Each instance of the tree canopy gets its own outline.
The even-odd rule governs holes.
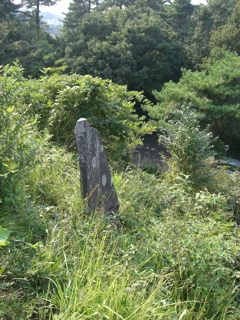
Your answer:
[[[51,68],[52,72],[87,75],[113,81],[120,85],[126,85],[129,90],[140,90],[155,103],[155,101],[166,94],[166,90],[172,86],[172,101],[186,80],[185,91],[182,95],[181,103],[192,101],[185,92],[192,92],[192,100],[194,100],[195,91],[204,86],[203,92],[198,96],[199,104],[196,108],[201,116],[201,125],[209,123],[214,133],[219,135],[223,141],[232,144],[238,141],[238,129],[235,120],[238,114],[237,109],[238,102],[236,95],[238,79],[236,64],[239,53],[239,12],[240,4],[239,0],[209,0],[206,5],[193,5],[190,0],[153,0],[149,1],[141,0],[74,0],[70,3],[69,10],[64,19],[62,31],[59,36],[53,36],[47,32],[46,25],[41,18],[41,5],[53,5],[57,0],[36,0],[22,1],[27,6],[17,5],[9,0],[0,2],[0,25],[0,61],[1,65],[13,64],[17,59],[23,67],[25,76],[40,78],[43,68]],[[222,79],[224,71],[229,72],[231,82],[217,83]],[[201,84],[193,86],[196,78],[201,78]],[[225,64],[230,64],[229,70],[226,71]],[[154,116],[154,111],[150,111],[150,116]],[[219,86],[223,92],[218,91]],[[155,90],[155,96],[151,93]]]
[[[126,87],[115,84],[111,81],[93,77],[89,75],[84,76],[76,75],[59,75],[55,74],[50,76],[46,74],[39,79],[28,79],[23,76],[24,70],[16,64],[13,66],[5,66],[0,77],[1,81],[0,89],[1,95],[1,111],[4,115],[7,109],[14,105],[13,114],[14,117],[19,117],[24,124],[24,119],[30,120],[34,120],[38,130],[42,132],[48,131],[52,137],[53,141],[60,145],[64,145],[69,149],[73,150],[75,146],[75,140],[73,132],[76,122],[79,118],[85,118],[100,132],[109,157],[117,162],[126,161],[132,149],[142,143],[140,137],[147,133],[151,133],[153,129],[149,124],[144,122],[144,117],[139,117],[134,111],[134,104],[138,101],[144,103],[144,96],[140,93],[136,91],[128,91]],[[14,81],[14,87],[11,85]]]
[[[150,117],[159,120],[159,130],[164,125],[164,121],[170,119],[174,113],[174,110],[186,103],[191,103],[192,107],[197,110],[202,126],[210,125],[211,131],[221,139],[224,143],[228,144],[234,149],[239,150],[240,134],[239,126],[240,112],[240,57],[235,53],[231,53],[227,52],[222,60],[216,60],[206,65],[204,70],[194,72],[190,70],[183,69],[183,75],[179,82],[175,83],[171,81],[165,84],[161,92],[154,92],[156,99],[160,102],[152,107],[148,107]]]
[[[116,7],[104,13],[96,11],[84,16],[80,25],[77,29],[76,33],[66,30],[65,37],[66,44],[65,57],[58,62],[68,67],[68,71],[83,74],[89,73],[94,76],[99,76],[105,79],[110,79],[119,84],[126,84],[130,89],[139,90],[144,90],[150,92],[154,89],[160,89],[164,82],[172,79],[177,80],[180,76],[180,67],[183,63],[184,59],[180,43],[176,41],[172,28],[168,26],[166,22],[152,10],[145,12],[141,10],[137,10],[133,7],[122,9]]]

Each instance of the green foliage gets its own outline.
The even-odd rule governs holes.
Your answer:
[[[11,206],[16,205],[24,199],[24,191],[21,184],[26,172],[30,170],[33,164],[34,158],[37,152],[46,141],[47,137],[44,137],[37,131],[35,119],[27,120],[25,109],[15,105],[11,98],[18,89],[19,88],[22,76],[22,70],[16,65],[11,67],[7,66],[4,70],[5,74],[2,78],[1,84],[0,109],[1,124],[0,125],[0,198],[3,203]]]
[[[222,56],[222,51],[225,50],[238,53],[239,56],[240,50],[239,43],[237,39],[239,39],[239,32],[240,10],[240,3],[238,2],[237,2],[231,15],[225,25],[222,26],[218,28],[212,32],[210,44],[211,53],[211,57],[218,58]]]
[[[165,81],[172,79],[178,80],[180,73],[180,69],[184,62],[182,53],[181,44],[176,41],[172,28],[155,12],[152,10],[145,12],[139,8],[133,7],[121,9],[115,7],[105,12],[92,12],[83,16],[79,25],[74,30],[65,28],[62,37],[66,44],[65,56],[57,62],[57,64],[67,66],[70,72],[75,72],[79,74],[89,74],[111,80],[119,84],[126,84],[131,89],[148,91],[150,94],[153,89],[160,89]]]
[[[175,111],[174,116],[177,120],[168,122],[168,125],[165,129],[165,133],[160,135],[160,140],[164,145],[169,153],[171,154],[171,158],[167,160],[169,168],[168,174],[171,178],[173,182],[177,179],[180,183],[181,178],[184,182],[187,177],[187,183],[186,187],[195,188],[202,188],[210,183],[211,180],[210,175],[210,165],[206,161],[215,154],[212,149],[213,145],[212,133],[206,129],[202,130],[200,128],[198,117],[195,111],[190,109],[190,107],[183,106],[181,109]]]
[[[186,46],[186,54],[188,58],[192,63],[195,70],[199,70],[201,67],[203,59],[204,59],[210,56],[211,46],[210,44],[212,35],[215,33],[215,30],[221,30],[223,26],[227,23],[228,19],[231,15],[238,0],[231,0],[227,1],[223,0],[212,0],[208,1],[207,5],[201,5],[196,8],[193,15],[191,20],[192,26],[192,36],[190,32]],[[235,32],[235,29],[230,32]]]
[[[191,15],[193,14],[194,10],[194,6],[195,5],[191,4],[191,0],[175,0],[174,2],[170,3],[169,9],[170,13],[168,18],[175,31],[175,32],[179,33],[179,38],[180,36],[181,40],[185,39],[189,37],[189,33],[191,34],[192,30]]]
[[[152,246],[156,248],[158,254],[157,258],[160,266],[167,272],[173,272],[175,275],[172,280],[173,289],[171,292],[171,297],[175,302],[182,301],[184,307],[188,310],[189,314],[187,319],[194,319],[211,318],[226,319],[226,315],[232,309],[225,306],[230,304],[234,305],[234,296],[231,294],[236,286],[236,280],[237,272],[229,267],[234,260],[236,261],[238,255],[231,238],[231,224],[227,224],[213,220],[208,218],[203,220],[187,218],[175,220],[168,210],[168,215],[165,221],[156,224],[156,240],[152,242]],[[232,249],[229,250],[229,243]]]
[[[14,190],[9,188],[4,190],[7,197],[7,201],[3,202],[0,207],[0,224],[4,226],[4,230],[11,229],[11,234],[7,248],[1,248],[0,277],[1,281],[0,290],[0,318],[7,319],[27,318],[42,313],[37,311],[42,306],[45,310],[45,304],[42,299],[49,284],[49,280],[45,277],[50,274],[33,272],[34,267],[37,271],[44,260],[34,262],[34,258],[39,251],[43,248],[49,234],[56,224],[65,217],[69,217],[71,225],[74,226],[77,220],[82,217],[81,213],[83,207],[80,193],[79,178],[79,169],[77,161],[72,154],[68,154],[64,149],[51,148],[50,143],[40,144],[36,154],[32,154],[31,162],[21,170],[21,174],[16,175],[17,181],[19,188]],[[24,156],[18,148],[19,157]],[[9,183],[9,179],[5,183]]]
[[[40,24],[40,7],[41,5],[50,6],[55,4],[60,0],[23,0],[22,3],[25,3],[28,9],[29,8],[33,8],[32,12],[35,19],[35,23],[36,33],[37,38],[39,38]]]
[[[240,57],[233,53],[226,53],[225,57],[220,60],[215,60],[205,66],[205,70],[199,72],[195,72],[184,70],[182,77],[178,83],[170,82],[166,84],[161,92],[153,92],[159,103],[155,106],[148,108],[150,116],[160,121],[158,126],[161,131],[161,125],[165,125],[163,120],[167,120],[171,118],[175,109],[186,103],[191,103],[192,108],[196,109],[203,126],[209,125],[212,132],[222,140],[225,144],[229,144],[231,149],[238,150],[240,135],[238,123],[239,119],[239,69]]]
[[[98,1],[92,0],[86,0],[82,1],[74,0],[69,4],[69,9],[65,16],[64,21],[64,25],[66,29],[70,31],[70,30],[75,28],[79,26],[84,15],[91,12],[92,11],[92,7],[96,7],[99,5]]]
[[[231,146],[239,142],[239,56],[221,49],[238,50],[237,37],[238,6],[235,1],[211,0],[192,14],[193,7],[188,0],[170,2],[137,0],[104,1],[93,5],[92,1],[74,1],[71,6],[73,15],[67,15],[63,36],[60,40],[48,37],[38,24],[39,5],[43,0],[26,1],[36,9],[32,14],[17,13],[18,8],[10,0],[0,3],[0,61],[5,64],[19,57],[25,69],[16,64],[2,67],[0,79],[0,286],[0,318],[4,320],[27,319],[102,319],[201,320],[205,319],[234,320],[240,319],[239,304],[240,247],[239,238],[239,171],[229,174],[229,168],[219,164],[209,165],[211,135],[207,129],[200,130],[198,117],[203,128],[209,123],[214,133]],[[184,64],[182,46],[197,67],[212,49],[211,64],[206,58],[203,72],[184,71],[179,84],[167,83],[161,93],[154,92],[160,104],[151,107],[146,100],[151,117],[156,118],[160,130],[166,129],[167,135],[162,138],[172,155],[168,162],[169,170],[159,173],[160,178],[140,170],[118,171],[113,177],[120,204],[119,214],[106,216],[97,210],[93,216],[84,216],[79,184],[79,170],[76,155],[66,152],[74,145],[73,129],[78,118],[84,117],[99,130],[111,160],[126,160],[133,147],[141,143],[140,137],[154,129],[135,114],[134,103],[144,101],[143,95],[137,91],[128,92],[125,86],[88,75],[59,75],[54,73],[68,70],[110,78],[129,87],[150,91],[160,89],[165,81],[178,79],[180,67]],[[38,80],[23,77],[24,73],[39,77],[40,69],[47,66]],[[59,67],[51,68],[56,58],[62,56],[58,63]],[[190,102],[191,108],[177,109]],[[195,23],[194,37],[190,39],[193,32],[191,23]]]
[[[128,201],[123,203],[124,221],[128,221],[128,228],[140,238],[143,243],[141,254],[144,246],[148,252],[155,253],[150,261],[150,266],[156,272],[171,274],[166,287],[166,301],[176,302],[176,308],[179,312],[179,317],[185,309],[188,319],[199,319],[216,317],[218,319],[226,319],[226,315],[234,314],[237,319],[240,315],[234,311],[237,305],[237,295],[232,294],[237,285],[239,268],[237,261],[239,253],[236,249],[235,234],[238,230],[232,222],[226,222],[231,218],[231,214],[228,210],[228,199],[219,193],[211,193],[205,190],[195,193],[184,188],[181,183],[169,184],[169,179],[157,179],[144,173],[135,173],[122,180],[122,187],[120,191],[124,190],[123,199]],[[219,176],[219,186],[215,189],[222,188],[222,180]],[[177,319],[176,315],[174,315],[168,319]],[[135,188],[132,192],[131,181]],[[131,196],[128,196],[128,190],[131,190]],[[229,190],[232,182],[229,180]],[[230,243],[232,249],[228,252]],[[156,212],[152,216],[150,212]],[[229,283],[225,282],[228,278]]]
[[[217,168],[217,174],[215,178],[217,183],[217,190],[226,196],[229,209],[231,210],[235,220],[238,225],[240,224],[240,205],[239,201],[240,193],[240,184],[239,167],[238,169],[231,167],[230,169],[227,164],[223,162],[223,164],[220,163]],[[231,175],[228,174],[231,173]]]
[[[16,5],[10,1],[3,1],[0,5],[0,14],[1,18],[0,25],[0,58],[1,64],[5,64],[12,63],[18,59],[24,67],[26,75],[30,75],[35,77],[39,77],[41,69],[54,65],[54,60],[59,56],[59,44],[57,38],[51,37],[44,29],[44,25],[40,24],[39,10],[31,13],[21,8],[23,5],[23,0],[21,5]],[[27,1],[31,6],[35,6],[41,1]],[[32,16],[38,17],[38,27],[36,24],[36,20]],[[54,1],[44,1],[49,4]]]
[[[13,74],[8,80],[9,67],[6,67],[5,74],[1,77],[6,83],[5,90],[10,90],[9,94],[6,99],[10,105],[14,105],[19,108],[19,112],[24,112],[24,117],[37,118],[37,126],[43,133],[47,128],[52,136],[52,140],[71,148],[75,147],[75,140],[73,132],[76,122],[80,118],[85,118],[89,121],[91,125],[98,129],[100,132],[109,157],[116,161],[127,161],[131,150],[137,145],[141,144],[141,136],[152,131],[153,127],[144,122],[144,117],[140,117],[135,113],[134,104],[138,101],[144,102],[144,98],[141,93],[134,91],[127,91],[126,87],[117,85],[108,80],[104,80],[87,76],[74,75],[70,76],[64,75],[60,76],[55,74],[51,76],[44,75],[41,79],[37,80],[32,79],[28,80],[22,77],[13,89],[12,85],[12,81],[16,81]]]
[[[36,228],[35,240],[27,243],[23,237],[15,243],[11,239],[7,251],[2,251],[2,271],[3,294],[8,293],[4,300],[0,295],[1,317],[10,319],[33,317],[40,319],[88,319],[94,317],[116,319],[157,319],[170,320],[177,319],[184,315],[187,320],[206,319],[239,319],[237,279],[239,275],[239,240],[238,229],[234,227],[234,223],[227,221],[229,215],[226,204],[226,198],[218,194],[211,194],[205,190],[195,194],[186,192],[177,185],[169,185],[166,179],[160,179],[138,170],[115,175],[114,180],[121,204],[120,218],[123,224],[120,228],[113,217],[103,216],[98,212],[95,216],[85,217],[79,214],[81,206],[76,206],[67,211],[76,195],[64,205],[55,200],[54,211],[51,206],[38,208],[39,216],[47,229],[48,238],[43,241],[36,238],[39,233]],[[52,186],[53,190],[57,171],[64,177],[68,171],[74,178],[74,173],[69,170],[69,161],[55,150],[45,164],[40,162],[36,171],[39,177],[32,175],[32,182],[36,181],[38,185],[53,175]],[[63,196],[68,197],[72,192],[72,180],[66,178],[64,190],[59,190],[60,195],[52,193],[52,199]],[[40,187],[37,198],[35,193],[34,199],[48,205],[47,197],[41,195]],[[50,158],[53,158],[52,171],[48,167]],[[60,166],[54,166],[54,159]]]
[[[8,244],[8,241],[7,240],[11,232],[12,231],[7,230],[9,229],[2,228],[0,225],[0,246],[4,246]]]
[[[39,214],[45,215],[49,218],[56,219],[56,211],[58,211],[58,215],[70,213],[77,213],[80,217],[83,210],[82,201],[80,190],[80,183],[79,164],[77,158],[73,154],[69,153],[63,148],[51,147],[48,145],[40,149],[34,160],[35,164],[33,169],[29,173],[26,179],[26,188],[28,196],[32,199],[33,203],[37,203],[38,205]]]
[[[143,100],[143,96],[139,93],[135,92],[127,92],[126,87],[114,84],[110,81],[100,79],[89,76],[83,77],[79,77],[72,87],[64,88],[58,95],[53,106],[49,120],[49,125],[50,131],[58,141],[64,141],[65,144],[72,144],[73,140],[72,131],[76,123],[77,119],[82,117],[88,119],[91,125],[98,129],[100,132],[106,148],[109,152],[109,155],[112,159],[114,155],[116,161],[119,157],[128,157],[129,151],[138,144],[141,143],[140,136],[149,131],[151,127],[143,122],[144,118],[139,118],[134,112],[134,102]],[[56,126],[58,129],[56,133]]]
[[[189,67],[200,68],[203,58],[209,57],[214,45],[227,48],[231,50],[237,50],[237,21],[237,0],[231,0],[227,1],[219,0],[210,1],[207,5],[195,6],[191,4],[190,0],[172,1],[150,1],[140,0],[136,1],[128,0],[113,1],[109,0],[99,1],[92,0],[80,1],[72,1],[64,22],[64,28],[60,38],[50,36],[46,33],[44,25],[41,21],[40,12],[41,5],[53,5],[57,1],[49,0],[33,0],[29,1],[22,1],[22,5],[16,5],[10,1],[5,1],[0,4],[1,21],[0,26],[1,35],[0,40],[0,53],[1,63],[5,64],[14,62],[16,58],[20,60],[25,69],[25,74],[39,77],[41,68],[65,65],[69,71],[81,74],[89,74],[111,80],[119,84],[127,84],[131,89],[148,91],[148,95],[153,89],[159,90],[166,81],[179,79],[181,67]],[[27,4],[28,12],[24,9],[23,4]]]
[[[124,237],[119,234],[119,239],[110,236],[107,230],[101,230],[103,226],[100,221],[99,224],[93,223],[93,227],[86,221],[81,235],[76,232],[71,233],[71,246],[65,251],[61,250],[56,258],[58,263],[56,271],[61,270],[64,266],[64,275],[61,271],[61,277],[53,278],[52,291],[48,296],[52,304],[54,319],[88,319],[92,317],[118,319],[124,319],[128,318],[135,319],[147,319],[150,317],[156,320],[158,313],[165,314],[170,306],[164,308],[161,303],[156,306],[155,301],[159,295],[161,288],[166,280],[164,276],[157,276],[150,270],[144,270],[144,265],[148,261],[140,261],[135,266],[135,271],[131,266],[132,262],[135,258],[136,250],[135,246],[125,242]],[[61,228],[60,233],[56,234],[52,240],[60,245],[65,236],[66,230]],[[92,235],[85,238],[83,235],[90,226]],[[72,260],[73,255],[81,257],[77,263],[76,259]],[[65,254],[71,258],[65,259]]]

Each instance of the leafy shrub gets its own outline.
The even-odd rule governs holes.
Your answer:
[[[239,255],[236,242],[234,224],[219,220],[219,221],[208,217],[203,219],[186,216],[182,219],[171,214],[171,210],[168,209],[165,218],[159,222],[155,221],[154,232],[152,228],[151,236],[155,233],[155,240],[152,239],[150,246],[152,250],[157,253],[156,258],[156,265],[161,271],[166,273],[173,272],[172,282],[168,284],[173,288],[168,292],[173,302],[182,301],[189,313],[189,319],[198,319],[215,317],[218,319],[226,319],[226,313],[231,310],[230,305],[235,306],[238,300],[234,301],[238,290],[237,285],[238,269],[235,269]]]
[[[110,81],[97,78],[93,78],[90,76],[79,77],[73,87],[67,87],[59,93],[52,108],[51,114],[49,120],[49,129],[57,141],[62,141],[66,144],[70,145],[73,143],[72,130],[74,127],[77,119],[82,117],[87,119],[93,127],[97,128],[100,132],[106,148],[110,157],[116,161],[119,157],[126,160],[132,148],[141,143],[140,136],[149,131],[150,127],[143,122],[144,117],[140,118],[134,112],[134,100],[137,101],[144,99],[142,95],[136,92],[127,92],[126,87],[114,84]]]
[[[141,138],[145,133],[149,133],[154,129],[150,125],[144,122],[144,117],[140,117],[135,113],[134,106],[135,102],[144,100],[143,94],[133,91],[128,92],[126,86],[117,85],[108,80],[103,80],[99,78],[94,78],[90,76],[70,75],[55,75],[50,76],[44,75],[40,80],[32,79],[26,79],[21,76],[16,79],[17,68],[20,68],[15,65],[15,73],[11,74],[9,80],[9,66],[5,68],[3,76],[1,78],[8,83],[7,87],[10,91],[7,99],[10,103],[15,105],[20,110],[24,110],[26,116],[30,118],[37,118],[38,128],[42,131],[47,128],[52,136],[52,140],[71,149],[75,147],[75,140],[73,132],[76,122],[80,118],[86,118],[90,124],[100,131],[105,147],[110,158],[116,161],[128,160],[130,151],[137,145],[141,144]],[[11,85],[17,82],[17,87],[13,90]]]
[[[211,135],[206,131],[201,131],[194,117],[177,121],[183,136],[174,127],[167,138],[176,156],[171,159],[175,169],[158,177],[139,170],[119,172],[113,178],[121,205],[119,215],[115,217],[105,216],[98,212],[93,216],[84,217],[82,200],[80,196],[78,164],[74,156],[65,149],[49,143],[47,134],[42,134],[46,123],[50,130],[54,122],[56,127],[63,115],[74,120],[58,106],[59,115],[53,113],[52,108],[60,101],[71,113],[74,109],[64,98],[63,91],[74,92],[82,98],[81,94],[88,100],[95,91],[93,87],[87,96],[85,84],[81,89],[82,78],[77,76],[49,77],[45,76],[40,80],[24,79],[18,66],[7,66],[1,84],[0,156],[1,190],[0,224],[4,229],[4,246],[0,247],[1,258],[0,275],[0,317],[4,319],[120,319],[161,319],[165,320],[240,319],[239,308],[239,230],[230,218],[238,212],[239,181],[237,173],[232,175],[219,170],[212,188],[204,189],[195,175],[194,168],[205,182],[205,158],[211,154],[210,141]],[[108,84],[85,76],[84,81],[96,84],[96,97],[101,97],[101,89]],[[176,136],[179,142],[184,142],[183,155],[170,138]],[[115,123],[132,108],[125,112],[112,111]],[[100,110],[93,108],[90,118],[98,123],[94,116]],[[123,140],[127,147],[132,133],[136,134],[134,125],[128,140]],[[12,231],[7,244],[5,242],[7,229]],[[108,118],[103,124],[104,129],[111,118],[102,111]],[[63,141],[65,137],[59,136],[56,141]],[[115,128],[109,128],[108,135]],[[212,179],[208,173],[207,182]],[[63,128],[67,123],[59,123]],[[89,100],[85,106],[90,108]],[[122,223],[116,224],[116,218]],[[189,162],[184,162],[186,155]],[[104,94],[108,92],[105,87]]]
[[[48,229],[48,236],[42,241],[34,241],[29,244],[22,240],[10,246],[2,256],[6,269],[1,276],[5,286],[12,282],[12,290],[8,289],[8,299],[0,303],[7,316],[11,319],[18,317],[34,317],[40,319],[45,319],[51,316],[56,319],[88,319],[93,317],[104,318],[156,319],[173,320],[181,318],[191,320],[214,319],[237,319],[239,261],[239,249],[238,230],[232,222],[227,221],[229,214],[226,199],[222,194],[212,194],[205,190],[190,194],[180,185],[169,184],[167,179],[159,178],[139,170],[115,174],[114,181],[121,204],[120,211],[121,227],[114,226],[114,220],[98,213],[94,216],[84,217],[76,188],[78,177],[71,162],[71,155],[62,154],[62,149],[53,149],[49,154],[43,149],[27,182],[29,186],[28,193],[39,207],[35,212]],[[16,294],[20,289],[21,296]],[[20,283],[19,278],[25,279]]]
[[[8,244],[8,241],[7,240],[11,232],[12,231],[10,231],[7,229],[5,229],[0,226],[0,246],[4,246]]]
[[[216,191],[222,194],[224,194],[227,199],[227,202],[229,210],[232,214],[234,218],[236,221],[237,225],[240,225],[240,205],[239,201],[240,195],[240,180],[239,169],[234,170],[232,167],[229,171],[229,166],[225,164],[222,165],[217,167],[217,173],[215,177],[215,179],[216,183],[214,187]]]
[[[225,52],[224,57],[214,60],[210,63],[206,64],[204,70],[200,71],[182,70],[183,74],[178,83],[171,81],[165,84],[163,89],[159,92],[153,92],[158,102],[155,106],[148,108],[150,117],[158,121],[160,131],[166,120],[173,119],[174,114],[174,110],[178,108],[185,103],[187,104],[191,103],[192,107],[197,111],[201,124],[205,127],[209,124],[212,132],[217,136],[226,144],[230,145],[230,151],[234,150],[239,152],[239,143],[240,133],[238,124],[239,122],[239,89],[240,77],[239,70],[240,58],[237,53],[229,52]]]
[[[28,119],[26,115],[25,109],[14,103],[11,98],[19,88],[22,77],[22,70],[17,66],[7,67],[4,70],[5,74],[0,88],[0,116],[1,120],[0,129],[0,198],[3,203],[12,205],[22,200],[24,201],[24,192],[23,183],[24,175],[30,170],[33,165],[35,156],[40,148],[46,143],[47,137],[38,132],[35,119]]]
[[[183,107],[175,112],[176,121],[170,120],[167,127],[165,129],[165,133],[160,136],[160,141],[163,142],[165,146],[171,155],[171,159],[167,159],[167,163],[169,167],[169,172],[168,174],[173,181],[181,181],[185,182],[185,186],[189,188],[200,189],[207,186],[211,181],[212,174],[211,176],[210,164],[207,164],[207,160],[215,154],[212,148],[212,133],[206,129],[201,130],[200,127],[196,112],[188,107]]]

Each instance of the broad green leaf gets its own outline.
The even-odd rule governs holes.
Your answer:
[[[8,241],[7,240],[11,232],[11,231],[8,230],[3,228],[0,225],[0,246],[3,246],[8,244]]]

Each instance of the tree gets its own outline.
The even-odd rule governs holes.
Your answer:
[[[14,16],[21,6],[22,5],[17,5],[11,2],[13,1],[10,0],[0,1],[0,12],[1,22],[3,22],[3,20],[7,20],[9,18]]]
[[[240,35],[240,27],[239,29],[240,23],[240,2],[238,1],[231,15],[228,19],[226,24],[217,28],[217,29],[212,32],[211,37],[210,43],[211,57],[221,57],[222,51],[223,50],[228,50],[240,54],[240,45],[239,41]]]
[[[74,1],[70,3],[68,13],[65,14],[64,23],[64,28],[67,29],[73,29],[77,27],[81,24],[82,19],[84,15],[91,12],[93,7],[96,8],[97,4],[97,1],[89,0],[72,0]]]
[[[190,25],[190,19],[192,14],[194,10],[194,5],[191,4],[191,0],[176,0],[170,4],[169,16],[169,20],[171,24],[176,32],[182,31],[186,32]]]
[[[206,65],[204,70],[200,72],[197,71],[193,72],[189,70],[183,70],[183,75],[179,82],[175,83],[171,81],[165,84],[161,92],[154,92],[155,97],[159,101],[157,105],[147,108],[151,117],[158,120],[159,131],[165,126],[165,122],[174,116],[175,109],[186,103],[191,103],[192,107],[197,111],[203,127],[210,125],[211,131],[225,143],[230,145],[231,149],[239,153],[240,137],[239,123],[240,115],[240,75],[239,71],[240,65],[240,57],[234,53],[225,53],[225,57],[220,60],[216,60]]]
[[[212,33],[218,28],[226,24],[229,17],[232,13],[235,6],[238,0],[209,0],[207,5],[201,5],[196,7],[193,14],[192,20],[194,32],[189,41],[186,47],[186,53],[189,60],[191,60],[195,68],[199,70],[201,66],[203,59],[210,56],[210,48],[209,46]]]
[[[58,63],[67,66],[69,71],[81,74],[89,74],[111,80],[119,84],[127,84],[130,90],[143,90],[149,92],[156,88],[160,89],[165,81],[169,81],[171,79],[178,80],[181,73],[180,69],[184,62],[184,58],[182,52],[181,44],[175,41],[173,30],[162,18],[152,10],[145,12],[134,7],[124,9],[114,8],[103,13],[95,11],[85,15],[82,19],[81,25],[72,32],[67,30],[63,36],[66,44],[65,57]]]
[[[40,23],[40,28],[37,33],[35,20],[32,18],[32,14],[28,11],[24,11],[21,5],[16,5],[7,0],[0,4],[0,12],[1,16],[0,25],[0,60],[2,65],[11,64],[18,59],[25,69],[24,68],[25,75],[29,75],[37,77],[42,73],[39,71],[45,67],[53,66],[59,51],[58,46],[58,38],[50,36],[44,29],[44,28]]]
[[[40,27],[40,6],[42,5],[47,6],[51,6],[56,4],[59,0],[22,0],[23,3],[26,3],[27,7],[30,8],[34,8],[33,14],[34,14],[36,26],[37,34],[39,33]]]
[[[9,1],[5,1],[0,4],[0,14],[1,18],[0,23],[0,28],[1,32],[0,39],[0,58],[1,64],[6,64],[14,61],[17,56],[16,48],[17,44],[21,55],[21,49],[23,49],[26,35],[24,14],[19,11],[21,5],[15,5]],[[31,33],[31,31],[27,34]]]
[[[107,9],[111,9],[115,7],[122,9],[132,7],[130,6],[135,6],[135,8],[140,9],[144,12],[148,11],[148,9],[151,9],[159,12],[164,10],[165,4],[169,4],[171,0],[103,0],[98,3],[97,10],[103,12],[107,10]]]

